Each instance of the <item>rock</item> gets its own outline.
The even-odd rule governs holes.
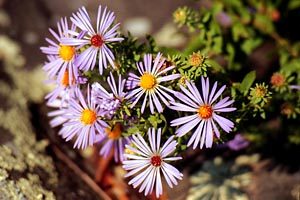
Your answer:
[[[30,83],[31,74],[19,69],[23,64],[22,60],[24,59],[20,54],[20,49],[18,45],[7,37],[0,36],[1,43],[0,52],[1,69],[0,90],[0,146],[0,199],[55,199],[54,193],[47,188],[54,187],[58,184],[58,176],[52,158],[45,153],[45,148],[48,144],[47,140],[43,140],[37,141],[30,119],[30,112],[28,108],[29,92],[32,87]],[[41,90],[31,97],[38,99],[35,95],[41,98],[43,94]]]
[[[6,36],[0,34],[0,137],[0,198],[5,200],[24,199],[34,200],[43,199],[49,200],[54,199],[103,199],[102,195],[100,195],[87,185],[88,184],[74,173],[67,165],[54,155],[49,148],[50,140],[41,131],[47,132],[43,124],[49,124],[46,118],[39,119],[40,116],[36,116],[38,107],[32,105],[42,105],[43,99],[46,93],[49,89],[42,84],[43,73],[39,66],[32,69],[27,69],[24,65],[24,58],[19,44]]]

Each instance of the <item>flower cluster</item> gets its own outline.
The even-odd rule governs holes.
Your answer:
[[[235,111],[236,108],[230,106],[235,102],[228,97],[222,97],[226,87],[222,86],[219,90],[217,81],[210,88],[210,78],[201,76],[194,76],[193,80],[183,80],[184,71],[174,64],[159,52],[144,53],[139,56],[144,59],[136,61],[130,52],[119,52],[118,47],[127,41],[119,29],[120,24],[115,22],[115,14],[99,5],[96,26],[94,27],[88,13],[84,7],[81,8],[68,19],[64,17],[57,25],[58,32],[49,29],[55,40],[47,38],[48,46],[41,47],[41,51],[47,56],[48,60],[42,68],[46,73],[48,79],[46,83],[55,83],[55,89],[46,96],[47,104],[55,109],[48,114],[53,118],[50,122],[52,127],[60,127],[59,135],[67,141],[74,141],[74,148],[84,149],[97,144],[100,148],[99,154],[106,157],[113,151],[115,161],[123,164],[123,168],[129,172],[124,177],[133,177],[128,183],[134,187],[140,187],[139,192],[144,192],[145,195],[151,194],[154,189],[158,198],[162,193],[162,176],[170,187],[177,184],[183,175],[171,163],[181,159],[177,146],[179,137],[188,141],[187,146],[193,145],[193,149],[206,147],[211,148],[215,139],[220,138],[222,130],[227,133],[232,131],[235,124],[221,114]],[[199,52],[193,56],[191,67],[196,68],[203,65],[205,60]],[[128,66],[123,65],[125,58],[131,61],[132,65]],[[161,141],[165,142],[161,147]],[[131,69],[129,71],[121,68]]]

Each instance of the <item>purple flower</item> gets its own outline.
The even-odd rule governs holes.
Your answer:
[[[56,127],[61,125],[68,121],[68,119],[66,116],[68,113],[68,109],[67,111],[68,105],[68,98],[67,98],[63,100],[60,98],[58,98],[54,100],[46,103],[47,106],[56,109],[51,111],[47,114],[48,117],[52,117],[52,119],[50,121],[50,126],[52,127]]]
[[[236,134],[233,140],[231,140],[226,143],[225,144],[232,150],[237,151],[242,149],[246,147],[250,144],[250,142],[244,138],[241,134]]]
[[[290,85],[290,88],[293,89],[300,90],[300,85]]]
[[[122,79],[122,75],[119,75],[118,80],[118,88],[112,73],[110,73],[110,77],[107,78],[107,82],[112,92],[113,93],[109,93],[101,84],[97,82],[92,85],[92,99],[98,104],[105,115],[106,117],[110,118],[115,114],[116,110],[120,108],[122,102],[125,97],[126,93],[123,91],[125,85],[126,79]]]
[[[107,68],[107,60],[113,68],[115,67],[114,60],[115,58],[111,50],[108,48],[107,43],[112,42],[121,41],[124,39],[120,37],[116,37],[118,33],[117,30],[119,27],[119,23],[113,26],[113,24],[115,17],[113,12],[108,11],[106,7],[102,10],[101,6],[98,7],[97,22],[96,32],[92,25],[89,15],[83,6],[77,13],[73,13],[71,20],[83,32],[79,33],[73,31],[69,31],[69,34],[76,36],[81,36],[79,35],[85,34],[84,38],[65,38],[62,44],[78,46],[88,45],[88,47],[85,51],[80,54],[76,60],[76,64],[81,70],[87,71],[94,68],[98,56],[99,73],[102,74],[103,72],[103,68]]]
[[[235,101],[233,100],[229,100],[229,97],[226,97],[214,104],[217,99],[222,93],[226,88],[225,84],[221,89],[216,92],[217,86],[217,82],[215,82],[211,91],[209,87],[209,79],[205,79],[201,76],[202,90],[202,97],[200,94],[194,83],[186,81],[187,89],[181,85],[180,87],[183,93],[180,92],[176,93],[176,97],[184,103],[172,102],[170,108],[179,111],[191,112],[194,114],[187,116],[181,117],[177,119],[171,121],[171,126],[183,125],[177,129],[176,133],[179,138],[186,134],[190,131],[197,126],[197,127],[189,141],[187,145],[189,146],[194,142],[193,148],[194,150],[200,141],[200,148],[202,148],[205,142],[205,147],[212,147],[213,139],[215,134],[219,139],[220,133],[215,122],[227,133],[231,131],[234,126],[234,123],[227,119],[219,115],[219,113],[226,112],[232,112],[237,108],[227,107]]]
[[[61,23],[57,22],[58,34],[50,28],[49,30],[54,37],[58,41],[56,42],[48,38],[45,40],[51,45],[47,47],[41,47],[41,51],[46,54],[49,60],[42,68],[43,70],[47,72],[46,75],[51,79],[56,78],[60,83],[63,79],[66,71],[68,74],[70,84],[72,81],[72,77],[76,79],[78,75],[78,68],[74,65],[74,61],[76,57],[76,48],[71,45],[62,45],[62,38],[69,37],[69,38],[73,37],[65,33],[69,31],[68,23],[66,18],[62,18],[60,22]],[[75,30],[74,24],[70,30]]]
[[[161,102],[162,101],[165,105],[169,105],[169,101],[175,101],[168,93],[174,93],[174,91],[160,84],[172,80],[179,78],[180,74],[165,75],[165,73],[175,68],[175,66],[171,66],[161,69],[166,59],[162,59],[162,54],[158,53],[154,61],[152,59],[152,55],[148,54],[144,55],[144,63],[141,62],[137,64],[138,71],[141,76],[138,76],[132,73],[129,73],[129,77],[126,83],[127,88],[132,89],[125,98],[133,98],[133,102],[130,108],[133,108],[142,96],[145,94],[145,96],[142,104],[141,111],[143,113],[146,106],[147,101],[149,101],[151,113],[154,113],[154,104],[159,113],[163,112],[163,108]]]
[[[61,99],[61,103],[64,103],[65,100],[71,97],[73,97],[77,87],[78,87],[77,80],[76,82],[73,75],[72,82],[69,82],[69,74],[66,70],[64,73],[64,75],[61,81],[55,80],[49,80],[45,82],[48,83],[54,83],[56,86],[54,90],[45,96],[45,99],[47,99],[49,103],[59,98]]]
[[[130,143],[130,141],[129,137],[122,137],[122,133],[123,129],[122,125],[120,123],[116,123],[114,126],[106,128],[105,132],[106,134],[97,135],[96,138],[96,143],[102,145],[99,154],[105,156],[103,157],[107,157],[111,151],[114,151],[114,156],[115,162],[122,162],[124,159],[124,149],[126,144]]]
[[[100,119],[101,115],[100,114],[100,108],[91,100],[89,87],[88,87],[86,100],[80,90],[76,91],[76,98],[71,98],[69,103],[68,112],[68,122],[64,123],[64,127],[70,127],[68,128],[62,129],[60,133],[67,142],[76,136],[78,136],[74,144],[74,148],[80,148],[85,149],[89,145],[93,145],[95,141],[95,137],[97,133],[100,134],[104,134],[104,131],[107,126],[105,122]]]
[[[183,174],[179,172],[176,168],[166,162],[171,161],[175,161],[181,159],[181,157],[166,157],[170,154],[175,151],[177,142],[173,140],[175,136],[172,136],[166,141],[162,147],[160,147],[161,137],[161,128],[158,129],[157,134],[154,128],[148,128],[148,136],[150,144],[150,148],[149,146],[140,134],[132,135],[132,142],[134,146],[126,145],[127,149],[133,153],[123,155],[129,160],[123,161],[123,168],[129,172],[124,176],[126,177],[135,176],[127,183],[135,188],[140,185],[139,193],[143,191],[145,195],[151,194],[155,186],[156,195],[157,199],[162,193],[163,188],[162,187],[161,174],[163,175],[168,185],[172,188],[173,184],[177,185],[177,179],[182,180]]]

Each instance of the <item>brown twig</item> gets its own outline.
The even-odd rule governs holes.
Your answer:
[[[74,171],[74,173],[80,177],[83,181],[101,197],[106,200],[111,200],[111,199],[96,183],[90,176],[79,168],[72,160],[59,149],[56,145],[52,144],[51,143],[51,147],[53,151],[59,159],[67,165],[70,169]]]
[[[95,176],[95,181],[99,183],[102,181],[104,174],[107,169],[107,166],[108,168],[110,162],[113,158],[114,154],[113,149],[109,154],[107,158],[101,157],[99,159],[97,163],[97,166]]]

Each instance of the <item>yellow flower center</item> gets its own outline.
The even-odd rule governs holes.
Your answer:
[[[187,16],[185,11],[182,9],[178,9],[174,12],[173,17],[174,15],[174,20],[175,22],[179,22],[184,23],[186,19]]]
[[[108,134],[108,138],[113,139],[119,139],[121,137],[122,131],[122,127],[120,123],[117,123],[113,128],[112,130],[109,128],[106,129],[106,133]]]
[[[92,46],[99,48],[103,45],[104,42],[101,36],[97,34],[95,35],[93,35],[90,41]]]
[[[147,90],[148,89],[152,89],[156,83],[155,77],[153,75],[146,73],[145,73],[141,76],[140,80],[140,84],[139,84],[142,88]]]
[[[93,124],[95,121],[97,117],[95,112],[92,110],[88,109],[84,109],[82,112],[81,121],[82,122],[86,124]]]
[[[162,163],[162,160],[160,156],[159,155],[156,155],[152,156],[150,161],[152,165],[156,167],[160,167]]]
[[[211,106],[207,105],[203,105],[199,107],[198,111],[198,115],[203,119],[208,119],[212,117],[213,110]]]
[[[255,93],[257,97],[263,97],[266,93],[266,89],[263,87],[256,87],[255,89]]]
[[[201,65],[203,61],[203,59],[201,55],[197,53],[193,53],[192,56],[191,56],[189,61],[191,65],[192,66],[196,67]]]
[[[69,60],[73,59],[75,52],[75,48],[73,46],[69,46],[61,45],[60,44],[59,53],[60,58],[64,60],[65,61],[71,61]]]

